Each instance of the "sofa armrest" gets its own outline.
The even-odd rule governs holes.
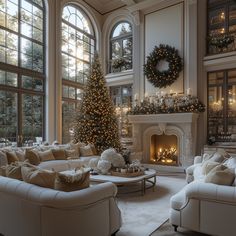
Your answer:
[[[234,186],[227,186],[208,183],[197,181],[195,181],[187,185],[185,190],[186,196],[187,199],[194,198],[194,199],[205,200],[221,202],[226,202],[230,204],[236,205],[236,187]]]
[[[57,208],[72,208],[88,206],[107,199],[116,197],[117,192],[117,188],[114,184],[110,182],[94,185],[84,189],[70,192],[65,192],[47,188],[45,188],[35,185],[26,183],[22,181],[0,176],[0,194],[4,194],[15,196],[22,199],[22,200],[26,200],[31,202],[37,205],[45,206]]]
[[[202,156],[195,156],[194,159],[194,164],[202,163]]]

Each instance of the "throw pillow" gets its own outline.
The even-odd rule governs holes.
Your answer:
[[[206,175],[205,182],[208,183],[212,183],[220,185],[228,185],[228,186],[232,185],[233,181],[234,181],[235,175],[232,171],[223,165],[219,165],[215,167]]]
[[[75,150],[76,152],[76,154],[79,158],[80,154],[80,147],[86,146],[86,144],[81,142],[76,142],[78,143],[71,143],[70,145],[71,149]]]
[[[203,175],[207,175],[213,168],[219,165],[219,163],[217,162],[207,161],[203,163],[202,168],[202,173]]]
[[[12,152],[6,152],[8,163],[9,164],[19,161],[19,159],[14,151]]]
[[[53,149],[51,150],[53,154],[53,155],[56,160],[64,160],[68,157],[66,157],[66,153],[64,149]]]
[[[91,145],[87,145],[83,147],[80,147],[80,152],[81,156],[92,156],[93,154],[93,152],[90,146]]]
[[[98,154],[95,146],[93,143],[89,143],[88,145],[89,145],[93,153],[93,155],[97,155]]]
[[[224,164],[226,166],[229,168],[234,168],[235,170],[236,166],[236,157],[231,157],[225,161]]]
[[[53,188],[54,186],[55,179],[56,175],[56,172],[48,170],[41,169],[36,167],[32,167],[22,166],[21,171],[23,180],[28,183],[34,184],[39,186],[49,188]]]
[[[0,176],[2,176],[6,177],[6,166],[1,166],[0,169]]]
[[[17,150],[15,151],[17,158],[18,156],[19,161],[23,161],[21,162],[25,161],[25,152],[23,151]]]
[[[25,155],[25,159],[29,161],[29,163],[31,163],[33,165],[38,165],[40,163],[40,159],[38,153],[38,151],[29,149],[26,149]]]
[[[33,166],[27,161],[22,162],[18,161],[20,162],[15,162],[10,164],[10,165],[5,166],[5,173],[6,177],[12,178],[15,179],[22,180],[22,176],[21,171],[22,166]]]
[[[65,150],[67,160],[68,159],[77,159],[80,157],[76,154],[78,153],[74,150]]]
[[[211,156],[210,161],[217,162],[221,163],[222,162],[225,160],[225,156],[223,155],[221,154],[223,153],[217,152],[215,153],[214,153],[212,157]]]
[[[0,166],[4,166],[8,164],[7,156],[5,152],[0,151]]]
[[[39,151],[38,154],[39,158],[41,162],[46,161],[55,160],[54,156],[51,150],[47,150],[45,151]]]
[[[54,189],[58,190],[67,192],[74,191],[82,189],[89,187],[89,185],[90,169],[84,169],[86,170],[80,169],[82,170],[77,170],[73,173],[72,174],[66,173],[57,173]]]
[[[212,154],[204,153],[202,157],[202,163],[206,162],[206,161],[210,160],[210,158],[214,155]]]

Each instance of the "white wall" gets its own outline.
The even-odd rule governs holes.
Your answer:
[[[159,44],[166,44],[174,47],[179,50],[179,54],[183,59],[184,52],[183,54],[184,40],[184,20],[183,22],[184,15],[183,2],[175,5],[167,7],[145,15],[145,64],[146,62],[146,58],[153,50],[155,46],[159,46]],[[182,93],[184,92],[184,83],[183,76],[184,74],[182,70],[178,79],[170,86],[164,89],[158,89],[153,86],[146,78],[145,81],[145,92],[148,92],[148,94],[155,94],[157,90],[161,90],[169,93],[170,89],[175,92]]]

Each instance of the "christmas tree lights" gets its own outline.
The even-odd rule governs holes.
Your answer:
[[[93,143],[95,146],[99,154],[110,147],[114,148],[119,151],[121,147],[120,142],[117,119],[115,115],[115,109],[110,97],[104,76],[101,69],[101,65],[97,54],[94,55],[94,61],[92,65],[90,77],[89,77],[85,88],[83,97],[81,105],[76,120],[76,124],[74,128],[74,141],[77,142]]]

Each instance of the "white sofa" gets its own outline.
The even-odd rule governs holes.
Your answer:
[[[0,235],[9,236],[63,236],[67,235],[80,236],[108,236],[114,234],[118,231],[121,225],[121,215],[115,200],[117,189],[115,185],[111,183],[98,184],[82,190],[70,192],[64,192],[41,187],[26,183],[22,181],[0,176]]]
[[[117,191],[117,187],[111,183],[105,183],[91,186],[88,188],[71,192],[65,192],[42,187],[27,183],[23,181],[0,176],[0,235],[9,236],[63,236],[67,235],[74,236],[104,236],[115,235],[121,226],[121,215],[116,202],[115,198]],[[73,168],[79,167],[88,163],[91,158],[99,158],[99,156],[89,156],[71,160],[53,160],[41,162],[38,167],[43,169],[54,170],[58,172],[64,171]],[[7,162],[2,155],[1,158],[0,166]],[[20,148],[14,148],[14,150],[20,150]]]
[[[182,190],[173,196],[170,201],[170,223],[174,226],[176,231],[178,226],[190,229],[191,230],[218,236],[234,236],[236,231],[235,217],[236,215],[236,186],[227,186],[210,183],[206,183],[202,171],[201,157],[195,157],[195,163],[186,170],[187,174],[187,181],[192,183],[187,184]],[[236,163],[235,159],[233,163]]]

